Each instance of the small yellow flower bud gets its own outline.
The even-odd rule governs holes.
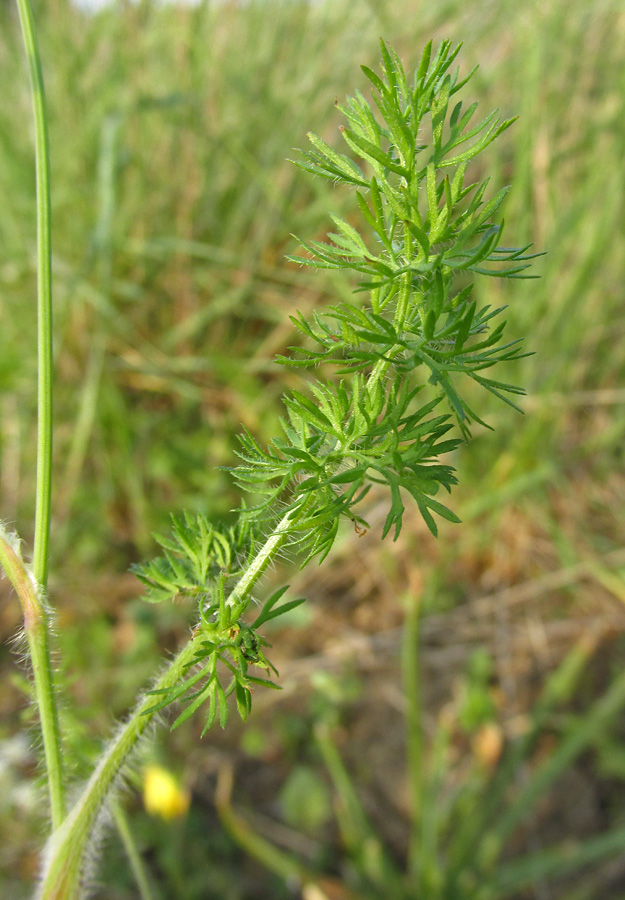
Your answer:
[[[159,816],[168,821],[185,816],[190,804],[190,796],[188,791],[183,790],[174,777],[169,771],[157,765],[152,765],[145,768],[143,784],[143,798],[145,809],[150,815]]]
[[[504,741],[504,736],[501,728],[496,722],[488,722],[483,725],[474,737],[473,742],[473,750],[475,755],[479,762],[488,768],[494,768],[497,764],[503,751]]]

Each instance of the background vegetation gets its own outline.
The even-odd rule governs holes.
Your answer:
[[[37,9],[51,120],[57,380],[51,587],[59,610],[58,635],[80,715],[65,723],[85,761],[108,729],[110,714],[121,716],[163,648],[173,648],[187,627],[184,610],[145,607],[128,566],[155,551],[151,532],[165,529],[169,512],[189,507],[225,519],[237,501],[227,472],[241,424],[264,441],[273,434],[287,372],[271,360],[294,340],[288,315],[351,293],[352,284],[285,262],[294,232],[307,238],[325,234],[330,209],[342,215],[353,199],[311,179],[286,160],[311,130],[336,143],[338,122],[333,99],[366,87],[359,64],[377,65],[379,35],[391,40],[410,70],[429,37],[463,40],[462,68],[481,67],[472,83],[484,109],[522,117],[486,154],[495,187],[513,185],[505,211],[508,240],[549,249],[537,265],[541,281],[480,285],[491,303],[509,305],[509,334],[528,334],[533,356],[515,364],[514,379],[530,387],[523,418],[476,395],[475,406],[496,427],[460,451],[461,484],[451,504],[466,524],[444,526],[436,544],[416,518],[396,545],[379,546],[380,521],[362,538],[348,531],[330,565],[296,584],[312,601],[278,644],[285,690],[280,698],[261,698],[249,729],[198,741],[187,727],[153,749],[194,792],[189,818],[167,825],[146,815],[137,797],[130,800],[142,847],[166,895],[181,899],[290,897],[289,888],[243,857],[216,821],[214,782],[226,759],[236,764],[235,802],[255,810],[255,827],[335,873],[334,890],[346,890],[330,819],[331,792],[311,728],[329,702],[342,724],[337,739],[356,767],[368,808],[397,856],[404,843],[401,770],[403,746],[398,658],[404,611],[415,597],[427,604],[424,634],[426,724],[446,715],[455,722],[458,760],[477,752],[460,714],[474,647],[487,646],[493,665],[481,694],[492,699],[492,718],[505,740],[519,732],[542,679],[581,635],[591,635],[588,669],[565,713],[578,718],[623,664],[625,353],[623,286],[625,282],[625,14],[616,0],[539,3],[379,1],[219,3],[192,7],[119,4],[96,13],[81,12],[62,0],[49,0]],[[34,488],[34,181],[27,77],[13,8],[2,3],[0,17],[0,516],[29,536]],[[0,763],[0,886],[4,896],[23,897],[36,869],[36,796],[23,679],[16,672],[9,641],[19,628],[19,609],[4,583]],[[618,720],[568,777],[574,781],[543,805],[520,843],[555,833],[580,837],[623,820],[623,756]],[[135,896],[120,851],[112,841],[105,898]],[[595,872],[601,897],[625,897],[625,865]],[[533,885],[518,897],[561,897],[560,888]],[[318,798],[318,818],[308,822],[301,796]]]

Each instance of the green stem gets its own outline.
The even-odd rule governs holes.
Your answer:
[[[251,590],[265,570],[282,547],[288,536],[290,528],[297,515],[297,508],[293,508],[283,516],[265,543],[258,552],[252,563],[233,588],[227,600],[228,605],[236,608],[236,619],[241,614],[247,605],[247,600]]]
[[[152,722],[155,714],[147,712],[154,704],[154,697],[146,694],[139,703],[128,721],[123,725],[105,751],[77,801],[58,830],[51,836],[45,858],[45,867],[37,896],[38,900],[78,900],[81,896],[81,882],[87,856],[92,850],[91,844],[98,818],[124,770],[141,737]],[[169,689],[178,683],[194,660],[199,641],[192,638],[177,655],[154,685],[155,689]]]
[[[22,34],[29,66],[35,131],[37,229],[38,388],[38,424],[35,528],[33,563],[35,578],[45,591],[47,586],[48,550],[50,518],[52,438],[52,322],[50,208],[50,175],[49,146],[43,77],[39,51],[30,0],[17,0]]]
[[[231,803],[233,772],[231,767],[224,765],[219,769],[215,799],[216,808],[221,823],[225,830],[244,851],[257,860],[268,869],[286,881],[300,885],[310,880],[312,876],[299,861],[288,853],[276,847],[264,837],[258,834],[243,820],[235,812]]]
[[[22,608],[25,634],[28,642],[33,671],[35,694],[39,712],[47,775],[53,828],[57,828],[65,816],[65,798],[58,714],[55,699],[49,648],[49,613],[42,601],[39,587],[30,575],[16,548],[16,542],[0,527],[0,564],[9,578],[20,600]]]
[[[142,736],[157,714],[153,711],[154,697],[149,694],[142,698],[129,719],[122,727],[105,751],[77,801],[60,827],[50,838],[37,900],[79,900],[81,893],[80,884],[99,816],[114,790]],[[228,599],[230,605],[244,606],[253,587],[285,542],[297,511],[292,509],[283,517],[233,589]],[[156,690],[168,690],[178,684],[194,661],[202,639],[202,634],[192,637],[173,660],[153,686]]]
[[[35,581],[44,595],[47,587],[48,553],[50,518],[52,436],[52,326],[49,150],[43,78],[32,10],[29,0],[17,0],[22,35],[29,66],[35,131],[37,229],[37,314],[38,392],[36,501],[33,570]],[[36,700],[40,717],[50,797],[52,827],[57,828],[65,816],[65,803],[61,747],[49,644],[49,614],[34,590],[36,601],[29,609],[23,603],[25,628],[33,666]]]
[[[406,703],[406,743],[411,830],[408,855],[408,870],[410,875],[416,882],[419,876],[421,856],[420,840],[423,793],[423,747],[422,710],[419,649],[420,631],[420,603],[418,597],[410,597],[408,601],[409,605],[404,628],[402,652],[402,670]]]
[[[412,273],[409,271],[404,274],[402,279],[397,306],[394,317],[394,326],[399,331],[403,330],[406,320],[412,288]],[[412,261],[413,245],[412,236],[406,226],[404,232],[404,254],[408,265]]]
[[[112,809],[113,815],[117,829],[138,887],[141,900],[154,900],[153,896],[143,862],[137,848],[126,814],[122,808],[118,803],[114,803]]]

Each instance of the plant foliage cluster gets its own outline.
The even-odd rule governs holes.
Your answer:
[[[266,640],[259,635],[258,628],[271,619],[301,605],[303,598],[276,605],[288,588],[283,586],[266,601],[251,627],[241,617],[248,604],[247,597],[235,605],[226,602],[225,586],[231,578],[242,575],[254,546],[248,525],[242,518],[237,525],[223,532],[217,531],[201,513],[194,517],[187,513],[181,517],[172,517],[172,535],[157,538],[166,553],[148,564],[135,567],[136,573],[146,587],[146,599],[152,602],[175,599],[181,596],[197,599],[199,606],[200,622],[196,631],[202,639],[188,673],[174,689],[158,688],[150,692],[156,699],[154,705],[143,711],[146,715],[158,711],[177,698],[188,703],[173,724],[173,729],[185,721],[207,701],[209,711],[202,735],[218,720],[223,728],[227,719],[227,698],[234,693],[239,714],[244,721],[251,710],[251,692],[255,684],[277,689],[277,684],[268,678],[255,676],[249,672],[250,664],[278,674],[263,652]],[[229,680],[225,687],[221,684],[224,671]]]
[[[157,709],[178,698],[189,702],[176,725],[209,700],[208,725],[226,718],[225,696],[234,691],[241,716],[249,714],[252,684],[272,681],[249,676],[250,663],[271,670],[258,627],[301,601],[275,606],[275,594],[252,624],[242,620],[251,600],[255,549],[268,532],[272,555],[286,544],[300,550],[305,562],[329,553],[342,519],[350,519],[358,530],[368,524],[355,509],[373,485],[387,486],[391,500],[382,535],[400,533],[407,495],[413,499],[432,534],[437,534],[435,515],[456,523],[458,517],[436,497],[442,487],[447,493],[457,481],[448,456],[469,435],[472,423],[484,424],[464,397],[463,378],[475,382],[509,404],[522,389],[484,374],[496,364],[522,356],[518,341],[504,342],[502,310],[480,305],[473,295],[472,273],[505,278],[528,278],[529,247],[501,247],[502,224],[495,219],[508,189],[486,199],[488,181],[469,182],[468,164],[514,122],[494,112],[473,125],[477,105],[451,101],[473,74],[461,79],[453,65],[460,48],[445,40],[434,54],[428,43],[411,84],[396,53],[382,41],[382,76],[363,66],[372,89],[373,104],[360,92],[339,108],[349,122],[341,131],[348,153],[340,153],[311,133],[311,147],[296,164],[314,175],[355,188],[361,227],[334,216],[335,229],[325,241],[299,241],[308,255],[290,258],[305,265],[345,270],[359,277],[354,302],[341,302],[307,319],[301,313],[291,319],[306,342],[279,361],[288,366],[321,370],[330,377],[310,381],[307,392],[294,390],[286,396],[282,433],[265,448],[248,432],[243,434],[234,477],[255,504],[241,510],[238,524],[227,532],[217,533],[203,518],[175,520],[173,539],[160,539],[167,555],[136,570],[148,588],[148,600],[159,600],[176,595],[199,596],[201,644],[194,660],[201,667],[173,690],[161,689]],[[231,680],[224,691],[219,680],[220,665],[228,671]],[[264,549],[260,549],[258,571],[268,563]],[[456,422],[461,436],[450,434]]]

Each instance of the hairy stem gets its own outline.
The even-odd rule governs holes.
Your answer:
[[[44,872],[36,900],[79,900],[85,864],[98,818],[123,774],[140,739],[156,715],[151,709],[154,705],[154,696],[146,694],[104,752],[78,800],[59,829],[50,838],[44,863]],[[229,604],[236,607],[244,607],[255,584],[284,544],[297,513],[296,509],[285,514],[234,587],[228,599]],[[178,684],[194,661],[202,639],[201,635],[191,638],[172,661],[153,686],[155,690],[170,689]]]
[[[39,711],[49,792],[52,826],[56,829],[61,823],[65,813],[65,798],[57,707],[55,699],[49,648],[49,613],[42,599],[39,586],[28,571],[15,546],[15,539],[11,540],[4,530],[0,527],[0,564],[9,578],[19,598],[22,607],[24,628],[32,664],[36,699]]]
[[[236,617],[240,615],[246,607],[251,590],[284,544],[288,536],[290,528],[297,517],[297,507],[285,514],[265,543],[258,552],[250,566],[235,585],[228,598],[228,604],[237,610]]]
[[[140,739],[152,721],[154,714],[146,712],[154,703],[154,698],[147,694],[140,702],[133,713],[104,752],[78,800],[67,816],[60,828],[50,837],[44,862],[44,872],[37,896],[38,900],[78,900],[82,895],[82,883],[86,859],[91,847],[91,841],[98,818],[111,794],[123,774],[127,764]],[[193,662],[197,647],[195,640],[191,639],[178,654],[155,684],[154,688],[170,688],[178,682]]]

